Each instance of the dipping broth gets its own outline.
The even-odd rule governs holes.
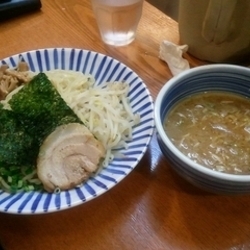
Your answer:
[[[196,162],[211,169],[221,172],[242,175],[250,174],[250,99],[235,94],[219,92],[207,92],[193,95],[181,101],[172,108],[165,117],[164,124],[164,128],[166,133],[176,147],[184,154]]]

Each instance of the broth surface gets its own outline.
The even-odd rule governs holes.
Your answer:
[[[166,116],[164,123],[164,128],[166,133],[174,145],[184,154],[196,162],[202,165],[217,171],[233,174],[250,174],[250,99],[237,95],[229,93],[211,92],[206,92],[193,95],[183,100],[173,107]]]

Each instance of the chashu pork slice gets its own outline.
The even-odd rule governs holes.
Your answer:
[[[103,146],[84,125],[76,123],[72,123],[64,125],[58,126],[44,141],[40,148],[40,149],[37,161],[37,171],[38,177],[43,184],[45,190],[52,192],[58,189],[63,190],[67,190],[77,186],[87,179],[91,173],[97,171],[100,160],[104,157],[105,151]]]

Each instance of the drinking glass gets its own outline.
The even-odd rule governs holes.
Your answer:
[[[143,0],[92,0],[92,5],[101,37],[104,43],[111,45],[118,46],[124,46],[130,44],[135,38],[138,25],[141,18],[143,6]]]

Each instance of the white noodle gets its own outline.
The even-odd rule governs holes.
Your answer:
[[[6,190],[10,190],[10,187],[4,179],[0,176],[0,182],[1,184]]]
[[[9,104],[8,103],[10,99],[11,99],[13,95],[17,93],[23,86],[24,85],[22,85],[18,87],[8,94],[4,100],[1,100],[2,105],[3,103],[4,109],[9,109],[9,110],[11,109]]]
[[[45,72],[62,97],[66,102],[90,130],[99,141],[103,144],[106,149],[106,156],[103,162],[103,166],[107,166],[114,156],[112,152],[112,149],[120,147],[126,147],[127,145],[126,140],[130,140],[132,137],[132,127],[140,122],[140,118],[138,114],[133,114],[128,98],[129,85],[123,82],[104,83],[98,86],[95,86],[95,79],[90,75],[85,75],[79,72],[60,70],[54,70]]]

